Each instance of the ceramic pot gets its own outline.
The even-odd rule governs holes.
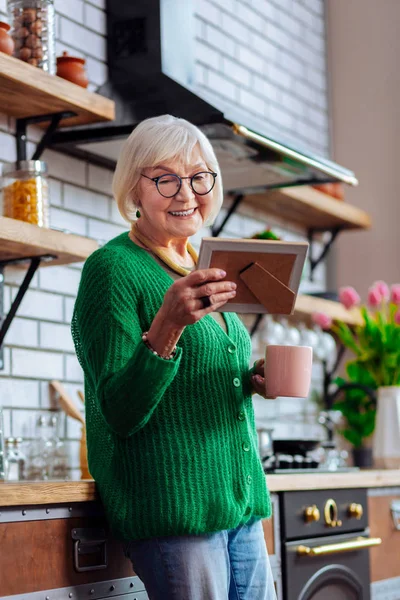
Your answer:
[[[359,448],[353,448],[352,451],[354,466],[362,468],[369,468],[373,466],[373,457],[372,448],[368,447],[363,447]]]
[[[390,468],[395,469],[400,467],[400,386],[386,386],[378,389],[376,419],[373,448],[374,460],[375,466],[379,468]]]
[[[56,75],[63,78],[84,88],[88,87],[88,80],[85,68],[86,60],[78,57],[69,56],[65,50],[62,56],[57,57],[57,70]]]
[[[8,33],[10,29],[10,25],[4,22],[0,21],[0,51],[11,56],[14,50],[14,41]]]

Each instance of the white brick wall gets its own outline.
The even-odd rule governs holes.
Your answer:
[[[323,0],[260,0],[256,2],[248,0],[196,0],[197,20],[197,46],[196,59],[198,67],[196,74],[197,90],[222,110],[233,104],[244,111],[248,111],[259,119],[260,127],[274,136],[298,142],[314,151],[327,155],[329,151],[328,114],[326,91],[325,40]],[[228,58],[240,63],[236,70]],[[287,100],[288,96],[293,99],[293,107]]]
[[[198,93],[220,108],[234,105],[249,113],[274,135],[300,142],[312,150],[327,154],[328,143],[323,0],[194,0],[196,9],[195,78]],[[7,336],[4,352],[5,367],[0,372],[0,405],[17,408],[14,412],[8,408],[5,418],[7,435],[33,436],[36,409],[43,411],[51,406],[48,391],[48,380],[59,378],[82,410],[75,392],[83,389],[83,374],[74,353],[69,327],[80,274],[80,265],[42,268],[35,276]],[[42,157],[49,165],[51,210],[50,219],[52,227],[104,241],[127,229],[111,197],[112,174],[108,171],[47,149]],[[107,79],[104,0],[55,0],[57,15],[57,55],[66,49],[72,54],[85,57],[92,90]],[[301,233],[278,220],[267,219],[254,209],[245,211],[241,208],[226,228],[226,236],[250,236],[268,224],[290,239],[301,239]],[[278,433],[287,434],[281,419],[301,407],[291,402],[272,403],[255,399],[256,410],[259,417],[277,422]],[[16,160],[13,121],[0,114],[0,162],[11,162]],[[4,300],[7,313],[24,275],[22,270],[7,268]],[[69,441],[68,450],[75,468],[78,464],[80,425],[66,418],[65,431]],[[324,285],[325,270],[322,266],[316,274],[315,289]],[[33,128],[30,132],[30,151],[41,134]],[[6,17],[6,0],[0,0],[0,18]],[[204,231],[194,238],[197,246],[201,236],[210,232]]]

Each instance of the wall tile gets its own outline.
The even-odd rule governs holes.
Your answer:
[[[38,325],[37,321],[28,319],[23,319],[15,316],[8,331],[5,338],[7,345],[31,347],[38,347]]]
[[[88,28],[97,32],[103,35],[106,35],[107,29],[106,17],[106,13],[102,10],[86,2],[84,9],[84,25]]]
[[[75,355],[66,355],[66,365],[65,380],[71,382],[83,382],[84,378],[83,376],[83,372],[77,359]]]
[[[85,189],[66,184],[64,187],[64,207],[72,211],[90,216],[96,215],[98,218],[107,220],[109,211],[108,208],[108,197],[90,191]]]
[[[84,7],[84,2],[81,0],[55,0],[54,4],[56,12],[73,20],[79,23],[83,23]]]
[[[12,349],[12,374],[16,376],[32,378],[55,379],[61,379],[63,376],[63,356],[60,354],[30,350]]]
[[[41,158],[48,163],[50,177],[51,176],[62,181],[70,182],[68,181],[74,182],[75,185],[86,185],[86,164],[82,161],[51,150],[46,149]]]
[[[40,347],[45,349],[58,350],[65,350],[70,352],[74,352],[74,347],[70,327],[67,325],[51,323],[40,323]]]
[[[39,382],[30,380],[19,379],[15,379],[11,377],[5,378],[0,377],[0,406],[34,407],[39,406]]]
[[[50,227],[53,228],[84,236],[87,234],[87,218],[83,216],[59,208],[51,207],[50,210]]]
[[[60,40],[75,48],[80,49],[90,56],[101,60],[106,61],[106,40],[103,36],[91,31],[84,27],[61,16],[60,23]]]
[[[18,310],[19,317],[20,316],[35,318],[54,321],[58,321],[62,319],[62,296],[35,290],[28,290],[26,293]],[[12,289],[12,297],[14,298],[17,292],[15,288]],[[53,269],[54,267],[48,267]]]
[[[64,266],[56,266],[40,270],[40,287],[42,290],[51,291],[73,296],[75,297],[78,289],[80,278],[80,271]]]

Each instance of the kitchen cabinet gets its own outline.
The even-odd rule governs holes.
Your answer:
[[[96,502],[58,504],[54,503],[43,505],[3,507],[1,511],[0,524],[0,537],[2,550],[0,554],[0,599],[11,596],[33,600],[45,598],[80,598],[89,597],[93,599],[107,598],[121,595],[128,600],[148,599],[143,584],[134,574],[131,563],[123,554],[121,543],[112,538],[100,504]]]
[[[370,489],[368,496],[368,505],[371,536],[379,535],[382,540],[382,544],[380,548],[371,549],[370,556],[370,563],[373,600],[400,600],[400,594],[400,487]]]
[[[93,481],[0,483],[0,537],[2,550],[0,554],[0,599],[11,594],[26,594],[30,588],[29,600],[42,600],[47,595],[51,598],[101,598],[122,596],[128,600],[146,600],[147,596],[139,579],[134,575],[130,563],[123,557],[120,544],[109,535]],[[312,502],[318,503],[321,493],[324,501],[338,490],[348,490],[348,497],[344,505],[358,500],[359,489],[368,489],[368,505],[365,512],[368,516],[371,538],[382,538],[382,545],[370,549],[371,600],[400,600],[399,556],[400,552],[400,533],[395,529],[390,508],[394,499],[400,499],[400,470],[372,470],[343,473],[316,473],[267,476],[273,507],[273,519],[263,521],[263,528],[278,596],[278,600],[285,600],[282,590],[282,535],[281,529],[283,498],[289,492],[302,493],[305,499],[299,503],[303,508]],[[89,566],[82,561],[92,561],[92,566],[102,566],[102,541],[96,546],[96,534],[99,539],[103,529],[107,542],[108,568],[78,572],[74,566],[74,545],[77,540],[73,536],[73,530],[93,529],[92,538],[95,547],[93,552],[87,552],[88,546],[84,543],[78,566]],[[305,564],[319,562],[319,557],[304,557]],[[348,534],[353,533],[362,523],[355,518],[354,527]],[[62,592],[56,596],[49,591],[61,588]],[[316,536],[315,545],[321,545],[321,538]],[[354,553],[350,552],[346,555],[352,558]]]

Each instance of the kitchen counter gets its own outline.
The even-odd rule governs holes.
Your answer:
[[[400,469],[398,470],[369,470],[344,473],[320,473],[310,472],[310,474],[272,474],[267,476],[268,485],[271,492],[306,490],[346,488],[360,488],[393,487],[400,486]],[[83,502],[92,501],[98,499],[95,484],[91,479],[82,481],[60,482],[38,482],[0,483],[0,506],[17,506],[26,505]]]

